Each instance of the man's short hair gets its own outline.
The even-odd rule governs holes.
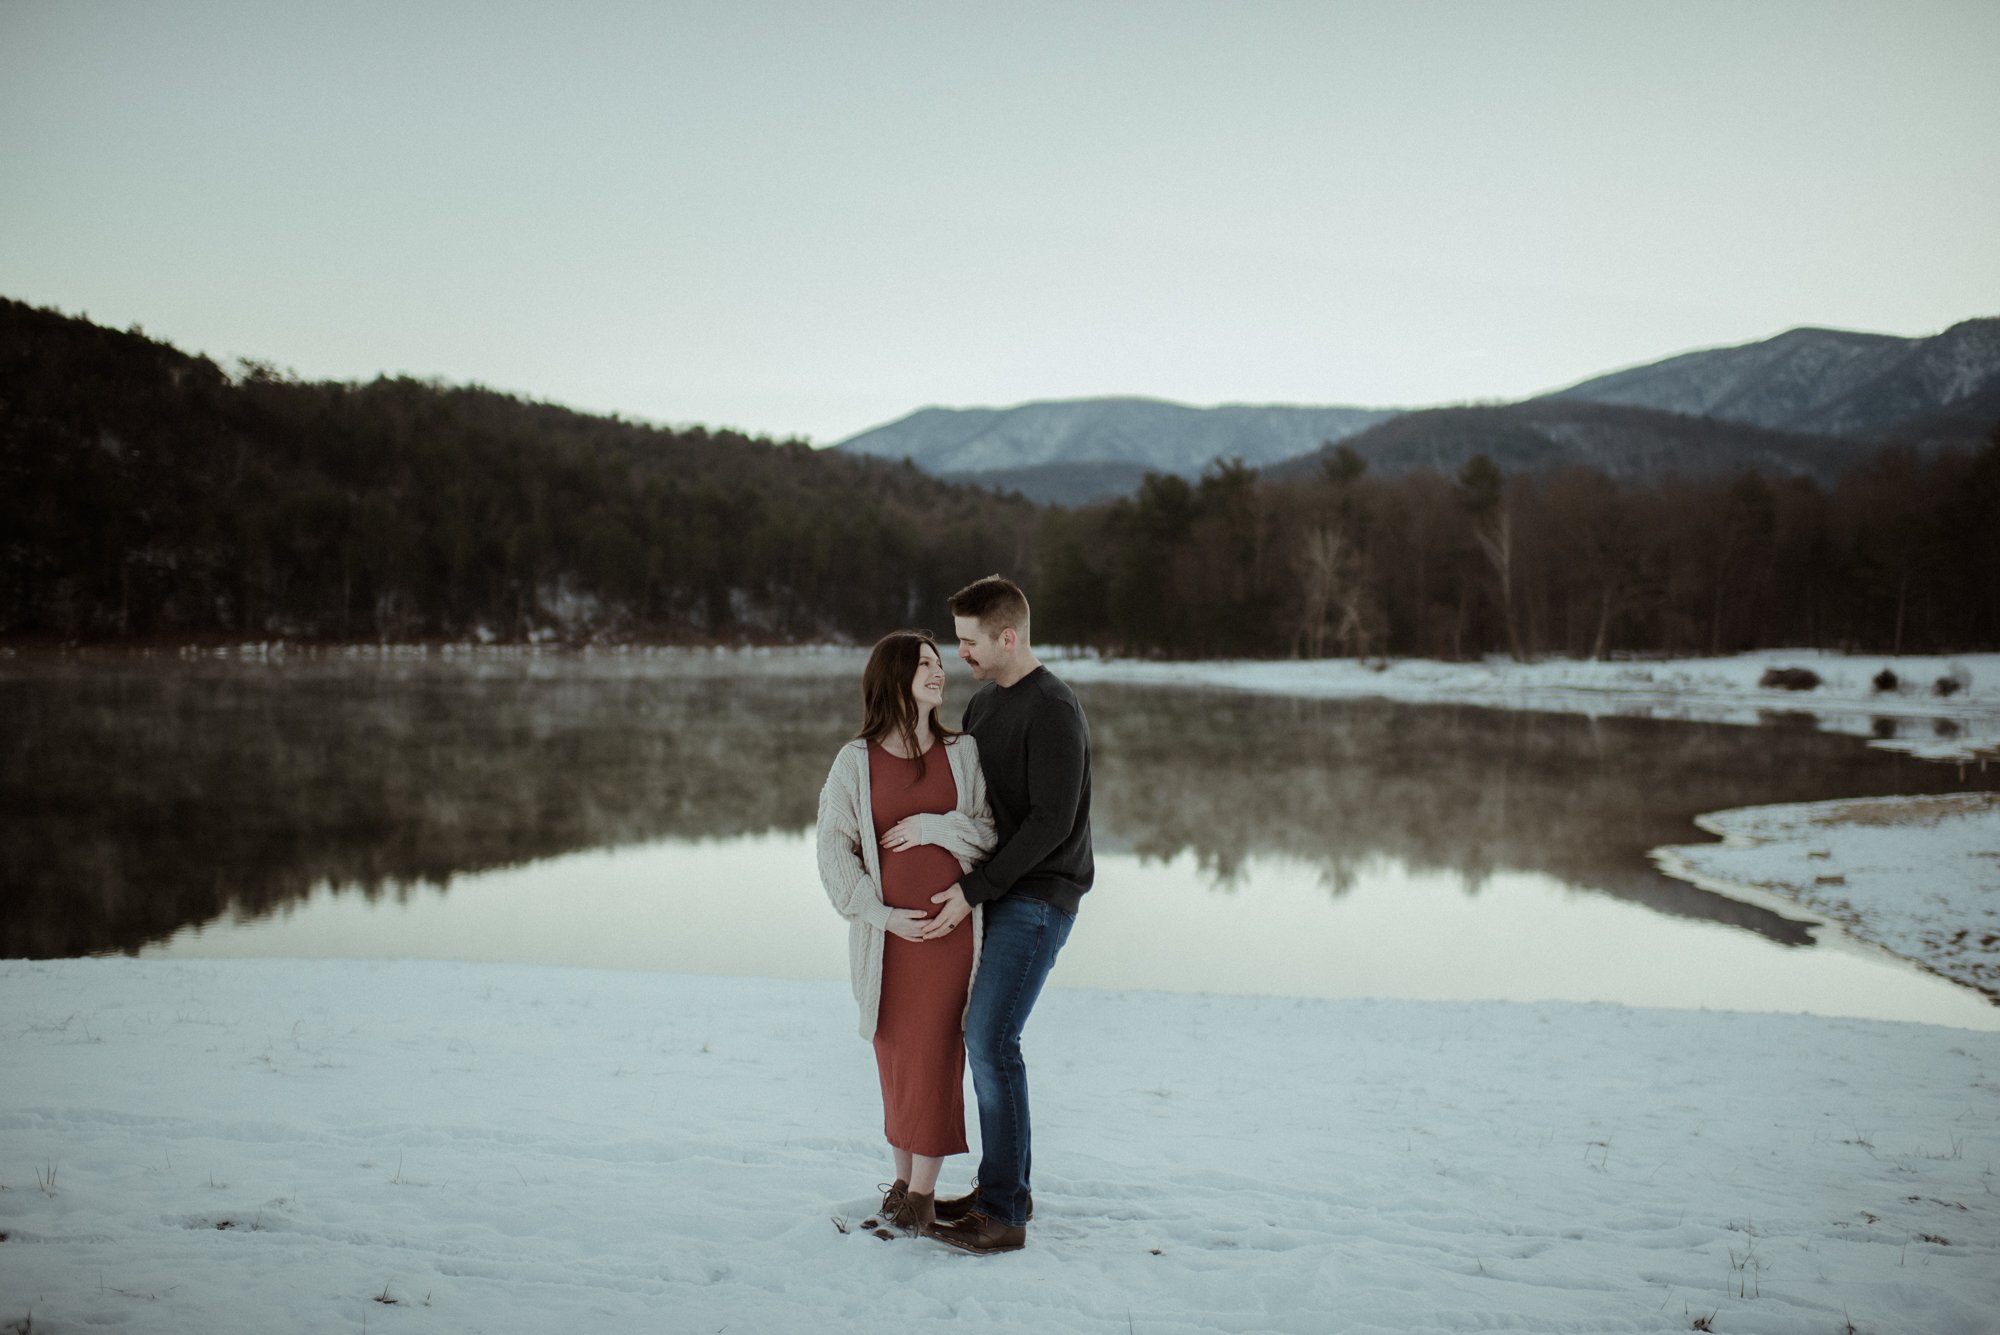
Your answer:
[[[1013,582],[997,573],[974,581],[951,596],[947,604],[952,615],[975,619],[986,634],[994,636],[1007,627],[1013,627],[1024,641],[1029,637],[1030,608],[1025,593]]]

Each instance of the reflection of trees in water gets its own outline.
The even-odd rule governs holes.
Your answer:
[[[311,660],[274,668],[208,661],[16,659],[0,665],[0,803],[0,956],[48,957],[137,947],[229,912],[267,914],[327,883],[373,895],[579,850],[666,838],[718,838],[809,827],[827,764],[858,721],[859,655],[829,661],[683,656],[633,659]],[[1648,847],[1696,838],[1689,817],[1722,806],[1956,787],[1954,772],[1813,733],[1152,689],[1092,685],[1084,693],[1096,743],[1096,826],[1101,843],[1162,860],[1187,850],[1226,888],[1253,853],[1290,855],[1318,866],[1337,894],[1377,857],[1459,874],[1473,893],[1494,870],[1538,871],[1677,913],[1725,920],[1786,940],[1803,940],[1795,925],[1661,877],[1642,856]]]
[[[855,677],[730,672],[728,659],[674,668],[570,659],[478,664],[316,662],[279,668],[146,662],[12,664],[0,673],[0,741],[7,759],[0,795],[9,816],[0,837],[0,956],[50,957],[137,947],[231,911],[261,916],[327,882],[373,895],[572,851],[668,837],[726,837],[809,825],[829,758],[857,721]]]
[[[1419,871],[1456,872],[1472,894],[1497,870],[1541,872],[1582,888],[1606,891],[1674,914],[1725,921],[1787,942],[1807,939],[1798,925],[1660,875],[1643,854],[1652,847],[1701,839],[1690,820],[1700,812],[1737,806],[1879,793],[1948,791],[1963,786],[1952,769],[1860,747],[1851,739],[1812,732],[1357,701],[1314,701],[1224,692],[1177,692],[1099,686],[1086,695],[1097,747],[1097,823],[1145,857],[1165,859],[1188,850],[1222,888],[1232,886],[1250,854],[1285,854],[1318,866],[1333,893],[1345,892],[1372,858],[1392,857]]]

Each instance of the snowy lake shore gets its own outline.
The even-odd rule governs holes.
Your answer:
[[[1500,657],[1471,663],[1428,660],[1308,660],[1159,662],[1077,656],[1064,658],[1059,671],[1067,680],[1188,685],[1324,698],[1379,698],[1415,703],[1454,703],[1538,711],[1755,725],[1780,717],[1813,722],[1822,729],[1868,738],[1872,744],[1946,762],[2000,759],[2000,653],[1941,656],[1849,656],[1818,650],[1771,650],[1722,657],[1618,661],[1548,659],[1517,663]],[[1804,668],[1820,680],[1810,690],[1761,685],[1768,670]],[[1879,688],[1875,680],[1888,671],[1896,685]],[[1940,695],[1939,681],[1954,683]]]
[[[1979,792],[1766,806],[1709,813],[1696,822],[1723,842],[1660,848],[1652,854],[1663,871],[1702,887],[1792,913],[1802,908],[1855,938],[1881,946],[1946,977],[2000,998],[2000,794]]]
[[[1850,1019],[1634,1009],[1607,1005],[1323,1001],[1057,989],[1046,995],[1028,1035],[1037,1096],[1037,1215],[1025,1253],[973,1259],[926,1240],[879,1241],[857,1227],[884,1175],[874,1071],[843,984],[422,962],[77,960],[0,966],[0,1331],[867,1331],[945,1322],[1009,1332],[1682,1332],[1990,1332],[2000,1327],[2000,1034]]]
[[[1061,665],[1070,680],[1189,685],[1326,698],[1378,697],[1411,702],[1461,703],[1527,710],[1753,725],[1793,718],[1932,761],[1980,766],[2000,758],[2000,655],[1848,656],[1813,650],[1776,650],[1708,659],[1608,662],[1551,659],[1523,664],[1496,658],[1473,664],[1404,659],[1367,664],[1351,660],[1156,663],[1077,657]],[[2000,805],[1988,793],[1961,798],[1887,797],[1875,801],[1796,804],[1707,813],[1696,822],[1723,843],[1666,847],[1652,852],[1661,871],[1702,888],[1795,915],[1803,909],[1830,930],[1901,956],[1956,981],[2000,997]],[[1818,681],[1806,691],[1765,684],[1771,670],[1804,669]]]

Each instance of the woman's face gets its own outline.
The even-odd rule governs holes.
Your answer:
[[[920,661],[911,686],[911,693],[920,715],[929,709],[941,707],[944,696],[945,678],[939,654],[930,646],[926,644],[921,650]]]

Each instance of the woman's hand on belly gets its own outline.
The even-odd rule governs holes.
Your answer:
[[[886,930],[902,939],[914,942],[924,940],[923,932],[930,919],[930,914],[916,909],[891,909]]]
[[[920,816],[912,815],[897,822],[880,840],[881,847],[890,851],[903,851],[926,843],[920,832]]]

